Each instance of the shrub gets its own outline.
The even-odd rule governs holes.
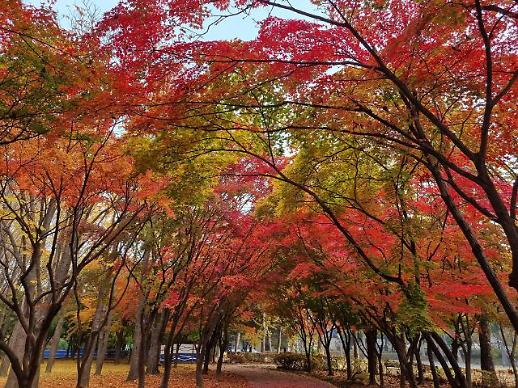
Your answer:
[[[326,357],[322,355],[316,354],[317,355],[312,355],[311,360],[312,366],[311,364],[312,370],[323,370],[327,369],[327,364]]]
[[[242,364],[251,363],[268,363],[272,361],[272,354],[264,353],[240,352],[238,353],[229,353],[228,356],[229,362],[234,363]]]
[[[305,358],[304,354],[286,352],[278,354],[274,357],[274,362],[280,369],[291,370],[304,370],[306,365]]]

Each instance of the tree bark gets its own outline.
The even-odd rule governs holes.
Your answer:
[[[281,351],[282,339],[282,329],[279,325],[278,338],[278,342],[277,351],[278,355]]]
[[[117,332],[116,337],[116,341],[114,358],[114,362],[117,364],[119,363],[122,357],[122,353],[124,345],[125,345],[124,332],[124,328],[122,328]]]
[[[377,333],[377,329],[366,330],[365,332],[367,352],[369,380],[369,385],[376,385],[377,366],[376,343]]]
[[[427,354],[431,371],[433,382],[434,388],[440,388],[440,382],[434,360],[433,353],[431,347],[427,345]]]
[[[167,318],[167,313],[164,309],[160,314],[158,319],[156,319],[151,332],[149,348],[147,360],[147,368],[146,372],[149,374],[155,375],[159,374],[159,362],[160,352],[161,338],[163,334],[165,327],[165,322]]]
[[[216,375],[219,376],[221,375],[224,356],[224,354],[228,346],[228,325],[225,325],[223,331],[221,340],[219,346],[219,354],[216,371]]]
[[[142,344],[142,329],[141,331],[142,316],[144,313],[145,303],[145,299],[143,295],[141,295],[136,313],[136,317],[135,322],[133,340],[133,345],[131,353],[129,370],[126,381],[133,381],[138,379],[139,374],[138,370],[139,366],[139,362],[140,348]]]
[[[50,342],[50,351],[46,366],[45,373],[51,373],[55,360],[55,358],[58,348],[62,332],[64,320],[64,318],[62,315],[58,320],[55,330]]]
[[[482,380],[482,384],[487,387],[495,386],[498,381],[496,374],[495,368],[492,355],[491,340],[491,334],[489,324],[489,320],[487,315],[483,314],[480,318],[478,331],[480,347],[481,359]]]
[[[87,388],[89,384],[93,359],[94,349],[98,348],[99,334],[106,322],[107,314],[109,314],[109,307],[106,303],[106,297],[110,289],[110,283],[111,273],[107,271],[99,290],[97,304],[95,314],[91,325],[90,334],[86,342],[82,359],[79,365],[78,371],[77,388]]]
[[[239,331],[236,336],[235,349],[234,348],[235,353],[237,353],[239,345],[240,345],[240,340],[241,334]]]
[[[112,313],[110,310],[107,320],[106,324],[99,335],[96,360],[96,364],[95,375],[101,375],[107,350],[109,337],[110,337],[110,332],[112,317]]]

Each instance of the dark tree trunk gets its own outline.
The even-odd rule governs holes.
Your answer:
[[[147,360],[147,373],[150,374],[155,375],[159,374],[159,363],[160,351],[161,339],[163,335],[168,317],[167,311],[165,310],[160,313],[159,318],[155,320],[151,333],[148,355]]]
[[[84,353],[82,358],[78,365],[77,388],[87,388],[89,385],[94,350],[98,344],[99,334],[105,324],[109,308],[106,304],[105,299],[108,293],[111,274],[108,272],[106,275],[106,282],[103,282],[99,290],[97,304],[95,314],[92,323],[90,334],[85,344]]]
[[[457,380],[453,375],[450,368],[441,351],[437,346],[434,341],[432,337],[426,332],[425,337],[427,341],[427,346],[432,354],[433,353],[441,365],[446,376],[448,380],[450,387],[455,388],[460,388],[461,386]]]
[[[229,339],[228,332],[228,326],[229,325],[225,324],[219,345],[219,354],[216,371],[216,375],[219,376],[221,375],[224,356],[224,354],[228,346]]]
[[[352,374],[351,351],[351,336],[350,332],[346,329],[347,330],[342,330],[338,325],[334,325],[337,327],[337,332],[339,336],[341,342],[345,357],[346,363],[346,372],[347,380],[352,380]]]
[[[125,344],[124,334],[124,330],[123,328],[117,332],[116,337],[115,351],[114,358],[114,362],[117,364],[121,361],[123,348]]]
[[[424,383],[424,369],[421,357],[420,350],[421,352],[422,341],[420,341],[418,346],[416,347],[415,351],[415,355],[417,366],[418,375],[417,378],[417,384],[419,385]]]
[[[405,387],[407,380],[412,388],[416,387],[416,383],[414,374],[413,369],[411,353],[410,354],[410,358],[408,352],[407,354],[405,339],[403,336],[393,335],[392,338],[392,343],[397,353],[400,366],[400,387]],[[413,348],[408,351],[413,352]]]
[[[368,369],[369,377],[369,385],[376,385],[377,365],[377,352],[376,347],[377,331],[376,329],[366,330],[365,332],[367,352]]]
[[[164,350],[164,372],[162,376],[160,388],[168,388],[169,384],[169,380],[171,372],[172,362],[172,348],[174,344],[178,337],[176,332],[179,318],[176,314],[173,317],[170,331],[168,335]],[[167,321],[165,324],[167,325]]]
[[[457,381],[459,386],[463,388],[467,386],[466,378],[459,365],[457,361],[454,357],[452,353],[444,341],[437,333],[431,332],[429,334],[437,344],[440,349],[448,360],[455,374],[455,378]]]
[[[209,369],[209,364],[211,360],[212,353],[215,348],[217,342],[219,337],[221,334],[217,328],[216,330],[214,330],[206,347],[204,358],[203,370],[203,374],[207,374]]]
[[[431,347],[427,345],[427,354],[431,371],[433,382],[434,388],[440,388],[440,382],[438,374],[435,365],[433,354]]]
[[[325,349],[327,368],[328,374],[329,376],[333,376],[333,372],[332,361],[330,350],[330,342],[329,342],[324,345],[324,351]]]
[[[180,340],[176,343],[174,363],[173,367],[176,368],[178,365],[178,361],[180,348],[181,344]]]

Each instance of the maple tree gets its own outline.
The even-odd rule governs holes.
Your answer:
[[[279,144],[300,136],[329,137],[368,139],[376,150],[406,155],[429,170],[429,182],[435,186],[444,204],[469,243],[471,250],[514,326],[518,328],[518,316],[514,306],[498,277],[466,211],[475,212],[500,227],[513,261],[508,283],[516,288],[518,237],[515,224],[517,183],[513,158],[514,114],[507,109],[515,98],[517,74],[511,34],[515,27],[514,3],[502,1],[498,6],[477,1],[461,3],[437,2],[421,4],[410,1],[393,2],[372,7],[361,1],[317,1],[318,9],[302,9],[285,2],[257,1],[233,1],[235,7],[271,6],[289,11],[307,20],[268,18],[263,22],[257,39],[250,42],[203,42],[179,47],[167,44],[155,54],[164,58],[174,54],[193,60],[189,80],[196,74],[200,91],[194,96],[165,95],[149,105],[148,115],[164,119],[173,125],[217,132],[217,149],[254,154],[280,173],[275,153]],[[180,20],[198,24],[207,10],[203,4],[191,5],[190,13],[186,13],[183,2],[170,1],[165,5],[155,5],[152,11],[157,19],[170,7],[178,7]],[[310,195],[316,196],[313,190],[292,179],[291,184]],[[147,35],[147,39],[160,43],[163,28],[156,34]],[[225,8],[232,2],[209,2],[213,6]],[[191,110],[188,118],[181,113],[190,102]],[[142,49],[151,49],[150,43],[141,38]],[[237,114],[233,119],[228,119],[229,111]],[[157,69],[163,70],[163,63],[158,60]]]
[[[54,354],[63,331],[84,352],[77,360],[77,387],[88,386],[95,351],[99,375],[110,337],[122,349],[128,331],[132,348],[128,377],[144,388],[147,374],[159,374],[161,349],[164,344],[164,365],[160,386],[167,387],[172,377],[176,346],[186,339],[196,344],[196,385],[202,387],[212,354],[219,348],[217,371],[221,373],[224,352],[234,330],[248,331],[249,339],[262,337],[262,351],[271,350],[272,327],[279,325],[278,352],[282,334],[300,337],[308,370],[315,366],[315,347],[323,347],[328,375],[336,372],[329,346],[336,331],[343,347],[348,379],[361,367],[351,352],[364,351],[370,382],[384,384],[383,340],[392,344],[399,362],[401,386],[422,384],[425,376],[421,350],[425,345],[435,387],[439,384],[438,363],[452,387],[470,387],[473,383],[471,360],[474,334],[478,333],[483,371],[497,379],[492,359],[489,322],[499,322],[504,340],[506,325],[518,331],[518,231],[516,224],[518,181],[516,150],[516,4],[513,0],[413,1],[314,0],[303,6],[282,0],[130,0],[121,2],[101,17],[69,31],[59,26],[54,12],[47,6],[36,7],[12,0],[0,3],[0,299],[8,328],[0,337],[0,348],[12,367],[7,386],[36,387],[42,350],[50,334]],[[245,14],[264,8],[290,13],[294,18],[265,17],[254,40],[207,41],[199,38],[201,31],[216,13]],[[464,354],[465,368],[456,359],[459,352]]]

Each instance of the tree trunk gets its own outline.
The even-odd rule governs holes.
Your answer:
[[[159,374],[159,364],[160,350],[161,340],[165,327],[164,323],[167,319],[167,313],[164,309],[160,314],[158,319],[156,319],[152,329],[151,334],[148,354],[147,361],[147,373],[150,374],[155,375]]]
[[[418,375],[417,380],[417,384],[420,385],[424,383],[424,369],[421,358],[421,354],[420,350],[421,350],[422,341],[420,341],[419,346],[416,347],[415,351],[415,355],[417,366]]]
[[[455,374],[455,377],[460,387],[466,387],[467,385],[465,376],[462,371],[457,361],[444,341],[438,334],[434,332],[430,332],[429,334],[437,344],[441,350],[448,360]]]
[[[281,352],[282,336],[282,329],[283,328],[279,327],[278,336],[278,340],[277,353],[279,354]]]
[[[370,385],[376,385],[377,365],[377,352],[376,347],[377,331],[376,329],[373,329],[365,331],[368,364],[369,382]]]
[[[224,329],[223,330],[222,338],[219,345],[219,354],[216,371],[216,375],[219,376],[221,375],[224,356],[224,354],[228,346],[228,325],[225,325]]]
[[[346,363],[346,376],[348,381],[352,379],[352,373],[351,352],[351,336],[350,332],[346,329],[347,330],[342,330],[339,325],[336,324],[337,332],[342,345]]]
[[[238,332],[236,337],[235,348],[234,350],[236,354],[237,352],[240,344],[240,340],[241,334],[242,333]]]
[[[333,372],[332,361],[330,350],[330,342],[327,342],[324,346],[325,353],[326,357],[326,361],[327,365],[328,376],[333,376]]]
[[[466,386],[469,388],[473,387],[472,386],[472,368],[471,363],[472,347],[472,343],[471,339],[467,339],[466,342],[465,348],[466,348],[464,355],[465,355],[465,368]]]
[[[435,364],[431,347],[427,345],[427,354],[431,371],[433,382],[434,388],[440,388],[440,382]]]
[[[204,361],[208,358],[208,354],[206,354],[210,352],[210,349],[208,349],[208,345],[209,339],[207,339],[208,335],[205,331],[202,335],[198,344],[197,350],[196,369],[195,373],[196,383],[196,388],[203,388],[204,384],[203,377]]]
[[[53,365],[55,361],[55,357],[57,352],[62,332],[64,320],[64,318],[62,315],[58,320],[55,330],[50,342],[50,347],[49,358],[48,356],[45,372],[49,374],[52,370]]]
[[[122,353],[124,345],[125,345],[124,332],[124,328],[122,328],[117,332],[116,337],[116,341],[114,358],[114,362],[117,364],[119,363],[122,357]]]
[[[160,388],[168,388],[169,384],[169,380],[171,371],[172,361],[172,348],[175,342],[179,337],[176,332],[179,318],[178,319],[178,315],[174,315],[173,318],[171,328],[169,333],[167,339],[164,349],[164,372],[161,379]]]
[[[479,326],[479,331],[478,329],[480,347],[481,359],[482,381],[482,386],[489,387],[496,386],[498,382],[492,355],[491,340],[491,332],[490,332],[488,316],[484,314],[480,317]]]
[[[99,335],[97,350],[96,360],[96,364],[95,375],[101,375],[104,362],[106,355],[108,345],[108,341],[110,336],[110,330],[112,318],[112,313],[110,310],[107,320],[106,324]]]
[[[138,307],[136,313],[135,325],[134,330],[133,341],[133,345],[131,353],[129,370],[126,381],[133,381],[138,379],[139,374],[138,370],[139,366],[139,362],[140,348],[142,344],[142,329],[141,331],[142,315],[144,314],[145,300],[144,296],[141,296]]]
[[[95,314],[91,326],[90,334],[85,345],[83,356],[78,369],[77,388],[87,388],[89,384],[93,359],[94,350],[98,345],[99,334],[106,322],[107,315],[110,307],[106,305],[106,301],[105,299],[110,289],[110,283],[111,273],[107,272],[104,281],[99,290],[98,299]]]
[[[24,355],[26,338],[26,334],[21,324],[17,321],[14,328],[9,342],[9,346],[17,356],[19,360],[22,360]],[[5,384],[4,388],[24,388],[28,387],[37,388],[38,384],[40,370],[38,366],[36,374],[32,382],[27,380],[19,382],[17,377],[12,368],[10,369],[7,380]]]
[[[218,330],[214,330],[207,345],[206,344],[206,349],[204,357],[203,371],[203,375],[208,373],[209,365],[211,357],[211,354],[216,345],[218,338],[219,334]]]
[[[450,385],[450,387],[455,388],[460,388],[461,386],[458,381],[453,375],[449,366],[442,353],[435,343],[433,339],[428,333],[424,333],[425,337],[427,341],[427,346],[429,349],[435,356],[441,365]]]
[[[400,367],[400,387],[405,387],[407,380],[411,387],[416,387],[415,377],[413,372],[412,357],[410,357],[407,351],[405,337],[403,336],[394,335],[391,342],[395,349],[397,354]],[[411,348],[409,352],[414,352]]]
[[[176,344],[175,356],[174,361],[174,368],[176,368],[178,366],[178,362],[179,354],[181,343],[179,340]]]

